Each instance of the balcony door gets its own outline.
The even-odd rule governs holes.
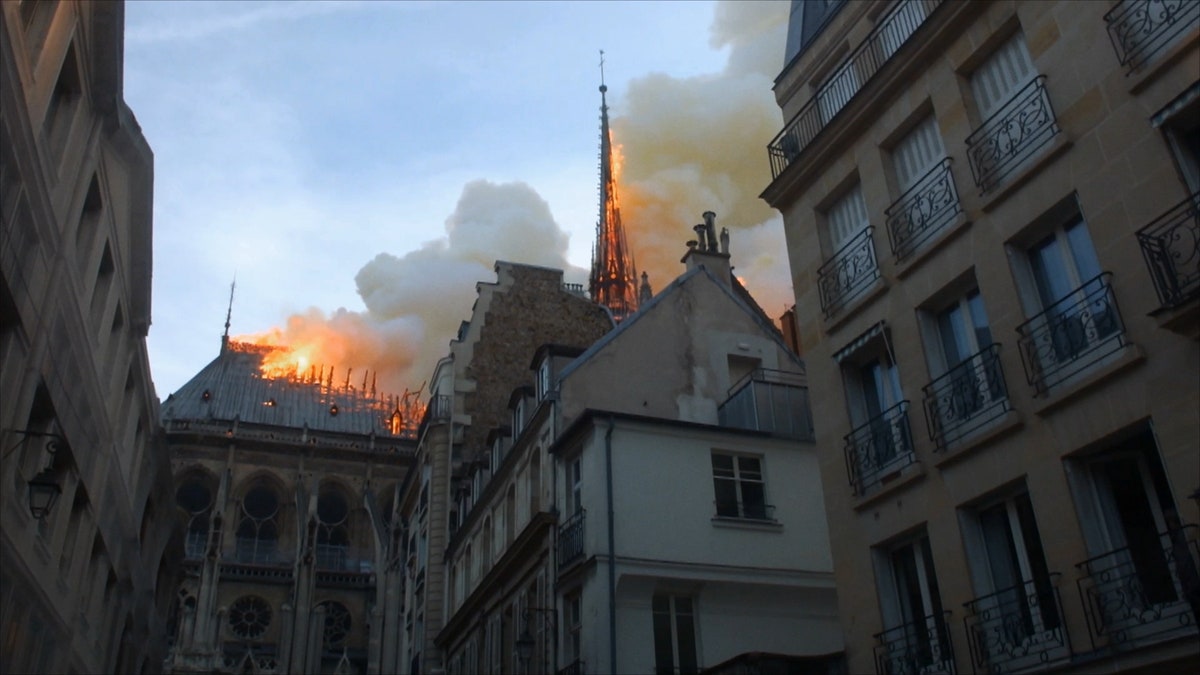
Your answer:
[[[1030,82],[1036,73],[1022,33],[1017,33],[993,53],[971,76],[970,83],[974,100],[978,108],[981,122],[985,122],[1005,105],[1022,87]]]
[[[1118,332],[1119,323],[1100,278],[1101,269],[1082,216],[1077,216],[1032,246],[1028,253],[1030,267],[1043,313],[1042,317],[1051,342],[1052,367],[1071,360]]]
[[[1152,433],[1147,430],[1117,450],[1084,462],[1074,485],[1092,557],[1081,565],[1090,583],[1086,598],[1099,613],[1103,631],[1126,647],[1173,636],[1182,626],[1194,633],[1196,624],[1195,609],[1187,603],[1186,580],[1198,578],[1195,541],[1189,542],[1178,518]]]
[[[936,165],[946,156],[945,151],[935,118],[930,115],[905,136],[895,147],[892,152],[893,162],[899,190],[902,195],[914,186]]]
[[[976,649],[977,666],[1007,671],[1037,664],[1039,659],[1065,655],[1066,650],[1058,607],[1029,495],[1023,493],[973,511],[966,521],[964,542],[968,550],[978,595],[969,607],[975,621],[968,626]]]
[[[881,673],[932,673],[949,672],[953,665],[946,626],[928,536],[921,536],[882,553],[882,567],[879,571],[880,601],[885,629],[879,636],[881,652],[878,659]]]
[[[861,184],[857,184],[831,206],[827,214],[828,229],[831,248],[831,257],[862,233],[870,225],[865,202],[862,195]]]
[[[990,377],[989,369],[996,366],[986,358],[983,351],[994,343],[979,290],[973,290],[936,315],[937,334],[943,360],[944,374],[951,373],[949,404],[939,406],[942,428],[954,428],[1005,395],[997,377]]]
[[[851,397],[851,418],[855,429],[869,425],[875,465],[883,475],[887,466],[907,454],[912,447],[908,442],[906,421],[898,421],[885,414],[900,403],[903,399],[897,367],[885,356],[879,356],[858,367],[856,372],[858,387],[856,396]]]

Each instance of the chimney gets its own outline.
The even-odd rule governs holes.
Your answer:
[[[727,230],[722,231],[719,249],[715,223],[716,213],[707,210],[703,215],[704,223],[694,226],[698,241],[688,241],[688,251],[681,260],[689,271],[696,267],[704,267],[720,281],[731,287],[731,275],[730,256],[728,252],[728,237]]]

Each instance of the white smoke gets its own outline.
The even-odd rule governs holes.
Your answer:
[[[731,228],[731,253],[735,272],[769,314],[777,317],[793,301],[781,217],[757,197],[770,181],[765,146],[781,127],[781,115],[771,94],[772,80],[782,65],[787,2],[735,2],[724,0],[717,5],[709,40],[713,49],[729,48],[727,67],[718,74],[683,79],[655,73],[630,82],[623,101],[612,104],[614,139],[623,149],[624,167],[619,188],[623,219],[639,270],[649,271],[653,285],[659,289],[683,271],[679,261],[703,210],[718,212],[718,226]],[[357,289],[367,309],[363,314],[341,309],[328,316],[317,310],[290,317],[279,341],[314,340],[323,332],[337,333],[341,346],[324,356],[345,359],[337,365],[377,371],[380,388],[392,392],[418,387],[430,374],[433,364],[448,352],[448,342],[471,310],[476,282],[492,279],[494,261],[498,259],[564,269],[566,281],[584,282],[587,273],[566,260],[568,236],[554,219],[546,202],[528,184],[475,181],[466,184],[456,207],[445,223],[445,234],[401,256],[380,252],[355,275]]]
[[[757,197],[771,180],[765,146],[781,128],[782,117],[772,94],[773,79],[782,67],[788,9],[786,2],[748,2],[725,0],[717,4],[710,35],[710,47],[729,49],[727,64],[721,73],[687,78],[653,74],[632,81],[624,98],[613,105],[614,141],[622,147],[625,162],[620,186],[623,221],[640,270],[649,271],[653,285],[659,288],[680,273],[679,260],[704,210],[718,213],[718,226],[731,230],[731,255],[736,274],[770,315],[778,317],[793,299],[781,217]]]

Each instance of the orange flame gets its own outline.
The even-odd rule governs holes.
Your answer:
[[[376,374],[363,368],[361,381],[354,377],[354,368],[345,367],[335,374],[335,364],[347,362],[354,352],[351,338],[327,326],[308,323],[302,333],[288,337],[281,328],[273,328],[265,332],[230,337],[230,348],[240,351],[251,351],[261,354],[259,373],[264,379],[284,381],[294,384],[321,387],[323,391],[350,397],[355,406],[379,415],[380,426],[389,433],[400,436],[415,435],[427,407],[421,397],[425,384],[413,391],[406,388],[399,397],[376,391]],[[273,399],[266,405],[275,405]]]

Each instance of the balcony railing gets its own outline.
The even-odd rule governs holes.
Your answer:
[[[774,521],[774,506],[759,502],[723,501],[714,501],[717,518],[723,518],[762,521]]]
[[[883,65],[889,60],[938,6],[943,0],[904,0],[887,16],[883,18],[837,70],[770,143],[767,148],[774,180],[799,156],[801,152],[836,115],[861,89],[861,83],[868,83]]]
[[[875,658],[877,675],[952,675],[956,672],[953,651],[948,629],[949,611],[941,615],[931,615],[919,620],[876,634]]]
[[[894,203],[885,210],[886,224],[892,252],[896,260],[904,260],[950,223],[962,210],[956,187],[951,170],[951,160],[946,158],[932,168]]]
[[[1200,548],[1197,541],[1198,528],[1194,525],[1171,530],[1161,534],[1131,533],[1136,542],[1078,564],[1083,577],[1077,582],[1094,647],[1106,640],[1111,648],[1118,650],[1132,649],[1153,643],[1185,636],[1195,640],[1198,629],[1197,619],[1200,612]]]
[[[1137,232],[1137,237],[1148,268],[1163,308],[1174,308],[1200,295],[1200,192],[1196,192]],[[1200,8],[1200,3],[1193,3],[1195,7]]]
[[[584,556],[585,511],[580,509],[560,526],[558,540],[558,569],[562,571]]]
[[[578,659],[557,671],[557,675],[584,675],[584,662]]]
[[[862,495],[880,483],[886,477],[914,462],[913,449],[907,411],[909,401],[902,401],[845,436],[845,459],[850,484],[857,495]]]
[[[1028,382],[1040,395],[1122,349],[1125,344],[1123,323],[1111,285],[1111,273],[1104,272],[1018,327],[1019,345]]]
[[[964,620],[974,672],[1009,673],[1040,667],[1068,658],[1072,652],[1062,621],[1062,611],[1057,585],[1060,575],[1055,573],[1046,578],[1028,582],[981,597],[964,604],[967,614]]]
[[[232,556],[226,556],[226,560],[239,563],[258,565],[277,565],[291,562],[278,549],[277,540],[271,539],[257,539],[249,537],[237,537]]]
[[[874,227],[869,225],[848,242],[818,269],[818,288],[822,310],[827,318],[831,317],[866,290],[879,278],[880,274],[876,258],[872,234]]]
[[[730,389],[729,398],[718,408],[718,421],[721,426],[770,432],[792,438],[813,439],[813,430],[809,394],[803,374],[769,369],[756,369],[744,377]]]
[[[999,358],[1000,344],[992,344],[967,359],[923,388],[925,416],[930,436],[938,450],[944,450],[957,441],[1006,413],[1010,409],[1006,384]]]
[[[1016,170],[1027,165],[1060,131],[1045,85],[1045,76],[1038,75],[1018,91],[1015,95],[968,137],[966,141],[969,160],[976,185],[982,194],[990,191]]]
[[[1193,0],[1120,0],[1104,17],[1112,44],[1122,65],[1132,72],[1170,45],[1179,37],[1200,24],[1200,4]]]
[[[373,560],[368,552],[343,545],[329,544],[317,544],[314,551],[315,557],[315,566],[319,569],[363,573],[372,571],[374,566]]]

